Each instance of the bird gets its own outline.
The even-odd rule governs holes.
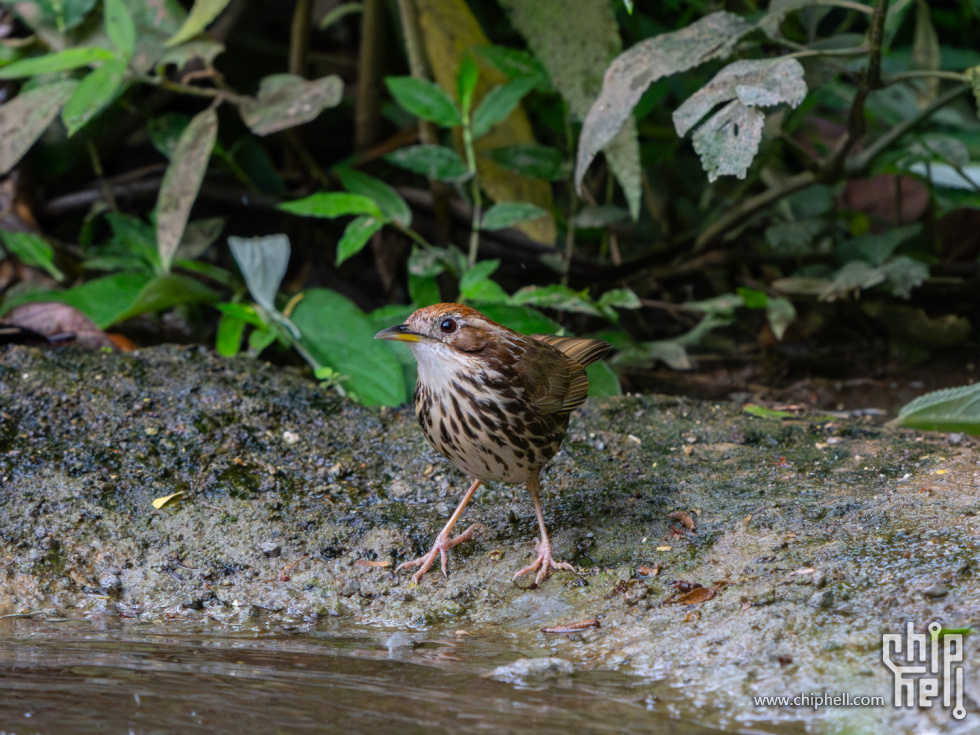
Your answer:
[[[417,584],[439,557],[444,577],[448,577],[447,551],[472,538],[480,523],[453,537],[453,529],[476,490],[486,482],[525,483],[533,501],[540,536],[535,543],[536,560],[516,572],[514,579],[535,571],[535,584],[539,585],[555,570],[575,570],[571,564],[554,560],[540,501],[540,476],[543,467],[557,454],[566,433],[571,412],[585,402],[589,385],[585,367],[605,356],[614,348],[603,340],[534,334],[524,335],[496,322],[471,307],[455,303],[442,303],[419,308],[403,323],[377,332],[375,339],[403,342],[411,349],[419,369],[414,394],[415,416],[429,444],[471,479],[469,487],[427,554],[397,566],[396,573],[404,568],[418,567],[411,580]]]

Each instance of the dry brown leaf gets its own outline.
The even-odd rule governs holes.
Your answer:
[[[592,628],[602,628],[598,617],[594,618],[578,621],[565,625],[542,628],[540,632],[558,634],[565,634],[579,632]]]

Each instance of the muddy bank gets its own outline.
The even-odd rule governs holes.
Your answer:
[[[977,562],[980,455],[969,442],[816,415],[783,420],[750,416],[732,405],[653,396],[592,401],[575,415],[563,449],[544,477],[544,503],[557,557],[574,563],[581,574],[556,573],[538,590],[510,579],[529,559],[536,526],[525,490],[498,486],[481,490],[462,521],[485,524],[476,541],[453,550],[449,581],[432,572],[416,587],[393,566],[426,550],[465,487],[465,479],[427,446],[410,412],[361,409],[324,392],[297,373],[242,360],[224,361],[200,349],[160,348],[127,355],[14,348],[0,351],[0,613],[106,614],[153,621],[196,617],[229,624],[349,624],[474,631],[513,637],[515,652],[566,659],[579,668],[606,668],[660,678],[677,689],[702,723],[769,729],[802,721],[830,731],[973,731],[979,724],[978,635],[966,638],[965,720],[956,721],[944,707],[910,710],[891,708],[892,678],[881,659],[881,634],[937,620],[948,628],[980,627],[980,575]],[[756,707],[751,698],[812,693],[885,696],[886,707]],[[599,616],[602,626],[563,636],[539,630]],[[713,590],[696,593],[671,605],[675,579]],[[152,501],[178,492],[183,497],[158,511]]]

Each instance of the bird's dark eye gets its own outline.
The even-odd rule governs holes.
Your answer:
[[[453,332],[457,329],[457,324],[455,320],[450,318],[441,321],[440,328],[442,332],[448,334]]]

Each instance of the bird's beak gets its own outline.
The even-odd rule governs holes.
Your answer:
[[[375,339],[394,341],[413,342],[421,342],[424,336],[411,331],[409,327],[403,324],[387,328],[379,332],[375,335]]]

